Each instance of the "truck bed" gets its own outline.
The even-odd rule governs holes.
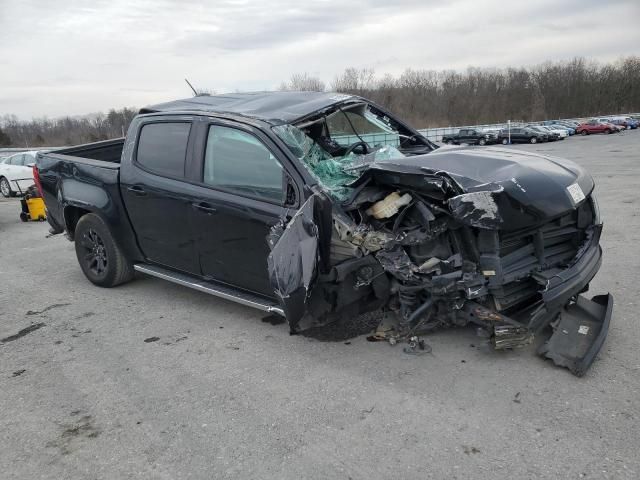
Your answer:
[[[69,157],[76,157],[85,160],[96,160],[101,162],[105,162],[119,164],[120,162],[125,140],[124,138],[114,139],[86,144],[55,151],[53,156],[61,155]]]
[[[59,233],[71,225],[84,212],[96,210],[104,214],[115,226],[120,226],[127,221],[119,190],[119,173],[121,157],[125,142],[123,138],[77,146],[46,153],[38,153],[36,163],[43,192],[43,196],[48,210],[47,218],[52,228],[52,233]]]

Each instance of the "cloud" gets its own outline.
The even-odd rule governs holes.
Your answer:
[[[0,2],[0,57],[3,61],[0,79],[0,114],[14,113],[23,118],[46,115],[80,114],[124,106],[140,106],[190,95],[184,80],[185,75],[199,87],[222,91],[272,89],[297,72],[308,72],[329,82],[347,66],[375,68],[377,74],[399,74],[407,68],[435,70],[528,65],[580,56],[608,61],[637,52],[640,41],[640,3],[634,0],[609,2],[589,0],[518,2],[460,0],[453,2],[409,0],[355,0],[351,1],[247,0],[64,0],[23,0],[19,2]]]

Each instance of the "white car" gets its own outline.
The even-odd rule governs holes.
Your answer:
[[[34,184],[32,166],[35,162],[37,151],[26,152],[18,153],[4,159],[0,162],[0,193],[5,197],[9,197],[14,196],[21,191],[25,192],[28,187]]]
[[[567,130],[565,129],[559,129],[548,126],[543,126],[544,129],[548,131],[558,135],[560,140],[562,140],[568,137],[569,135]]]

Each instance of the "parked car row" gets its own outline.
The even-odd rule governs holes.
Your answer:
[[[481,145],[492,144],[497,143],[498,139],[496,132],[480,129],[461,129],[457,134],[445,135],[443,136],[441,142],[450,145],[468,144]]]
[[[32,167],[34,165],[37,151],[29,151],[15,154],[0,160],[0,192],[5,198],[16,196],[19,192],[24,192],[34,183]]]
[[[461,129],[456,134],[446,134],[442,136],[441,142],[450,145],[469,144],[474,145],[486,145],[498,143],[505,145],[512,143],[537,143],[562,140],[576,134],[587,135],[598,133],[608,134],[621,132],[626,129],[637,129],[640,123],[640,114],[630,116],[622,116],[600,117],[587,120],[553,120],[532,124],[514,124],[509,128],[505,126],[498,128],[489,128],[473,127]]]

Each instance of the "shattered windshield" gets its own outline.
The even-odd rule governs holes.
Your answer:
[[[365,108],[358,111],[354,109],[347,111],[339,110],[306,125],[296,126],[288,124],[274,127],[274,131],[287,145],[291,151],[307,168],[329,194],[340,201],[346,200],[351,192],[350,184],[359,177],[366,168],[376,161],[404,158],[404,154],[399,150],[401,135],[388,124]]]

